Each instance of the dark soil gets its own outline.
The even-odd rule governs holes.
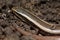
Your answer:
[[[22,7],[30,11],[39,18],[40,18],[50,23],[55,24],[60,24],[60,0],[0,0],[0,40],[35,40],[35,39],[31,37],[33,36],[25,36],[20,33],[19,32],[12,29],[10,28],[14,26],[12,26],[13,24],[11,23],[15,23],[19,26],[24,30],[30,32],[30,33],[42,36],[45,35],[45,36],[50,35],[52,34],[47,34],[42,31],[41,29],[41,32],[38,28],[34,27],[34,25],[29,24],[29,26],[26,22],[22,21],[20,21],[22,20],[18,18],[12,13],[14,12],[10,12],[11,8],[17,6]]]

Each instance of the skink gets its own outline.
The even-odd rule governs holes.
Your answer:
[[[44,31],[48,33],[55,34],[60,34],[60,30],[53,30],[48,27],[51,27],[55,25],[50,25],[50,24],[41,19],[38,19],[37,17],[23,9],[24,8],[17,8],[19,7],[15,8],[16,7],[12,8],[12,11],[17,12],[17,14],[18,14],[24,17],[33,23],[38,27]]]

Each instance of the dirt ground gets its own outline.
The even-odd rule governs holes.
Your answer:
[[[40,18],[50,23],[60,25],[60,0],[0,0],[0,40],[37,40],[35,39],[31,36],[26,36],[21,33],[20,33],[17,31],[11,28],[11,26],[12,28],[14,24],[15,26],[15,24],[19,26],[21,29],[31,33],[34,34],[41,36],[50,36],[53,34],[46,33],[41,30],[38,30],[40,29],[33,26],[35,25],[27,24],[26,22],[22,21],[13,14],[13,12],[9,12],[11,9],[12,8],[17,6],[22,7],[28,10],[33,13],[33,14],[39,18]]]

